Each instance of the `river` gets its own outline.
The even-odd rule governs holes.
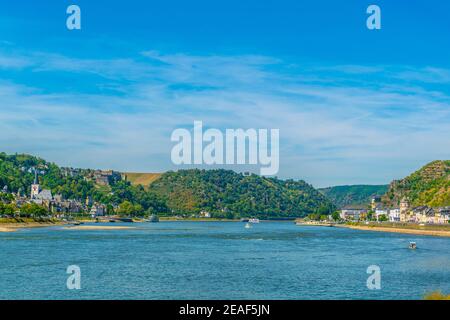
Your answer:
[[[241,222],[179,222],[120,224],[108,224],[108,226],[131,226],[135,228],[124,230],[71,230],[61,226],[20,230],[12,233],[0,233],[0,299],[421,299],[426,292],[437,290],[450,293],[450,238],[431,237],[324,227],[298,226],[291,222],[262,222],[247,230]],[[368,278],[367,267],[377,265],[381,271],[381,290],[369,290],[366,284]],[[81,290],[69,290],[65,284],[69,275],[65,272],[70,265],[79,266]],[[418,250],[407,249],[410,241],[417,242]]]

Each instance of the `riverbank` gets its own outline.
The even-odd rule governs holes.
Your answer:
[[[422,226],[414,224],[407,224],[403,225],[399,224],[371,224],[367,225],[354,223],[355,224],[344,224],[336,225],[336,227],[340,227],[353,229],[357,230],[370,231],[385,232],[398,233],[420,235],[431,236],[446,237],[450,237],[450,226],[442,225],[426,225]]]
[[[301,226],[316,226],[327,227],[331,227],[335,225],[334,223],[328,223],[316,221],[305,221],[301,219],[296,219],[295,222],[296,225]]]
[[[189,218],[171,217],[160,217],[159,220],[162,221],[181,221],[200,222],[240,222],[240,219],[228,219],[208,218]]]
[[[118,230],[135,229],[135,227],[121,226],[69,226],[64,228],[64,229],[69,230]]]
[[[0,224],[0,232],[14,232],[20,229],[31,228],[47,227],[67,224],[67,222],[56,220],[46,220],[38,221],[31,219],[1,219]]]

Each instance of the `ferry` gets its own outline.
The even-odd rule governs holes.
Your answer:
[[[248,222],[251,223],[258,223],[261,221],[259,219],[255,218],[251,218],[251,220],[250,218]]]
[[[416,242],[410,242],[409,246],[409,250],[410,249],[414,250],[417,249],[417,245]]]

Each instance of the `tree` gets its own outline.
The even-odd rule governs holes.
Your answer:
[[[143,207],[139,204],[137,204],[133,206],[133,215],[138,216],[143,216],[145,213]]]
[[[134,212],[134,207],[132,203],[128,201],[125,201],[121,203],[118,208],[117,213],[122,216],[131,216]]]
[[[336,221],[340,220],[340,215],[339,211],[334,211],[332,214],[332,218]]]
[[[143,207],[139,204],[135,204],[135,205],[129,201],[125,201],[120,204],[118,209],[117,211],[119,215],[124,216],[141,216],[145,214]]]
[[[235,216],[233,212],[229,211],[227,211],[226,214],[226,218],[231,220],[235,218]]]
[[[43,216],[48,214],[48,210],[42,206],[39,205],[35,203],[26,203],[20,208],[20,212],[23,214],[30,216],[37,216],[35,217]]]
[[[17,210],[17,207],[13,204],[5,204],[2,202],[0,202],[0,214],[4,215],[13,216]]]
[[[114,207],[110,204],[109,203],[106,207],[107,213],[108,215],[112,215],[114,212]]]
[[[0,201],[5,201],[3,202],[9,203],[14,200],[14,196],[12,194],[0,192]]]

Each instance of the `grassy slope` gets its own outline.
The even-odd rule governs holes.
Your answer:
[[[126,176],[127,180],[133,185],[141,185],[147,188],[147,187],[161,176],[161,173],[140,173],[126,172],[121,175]]]

